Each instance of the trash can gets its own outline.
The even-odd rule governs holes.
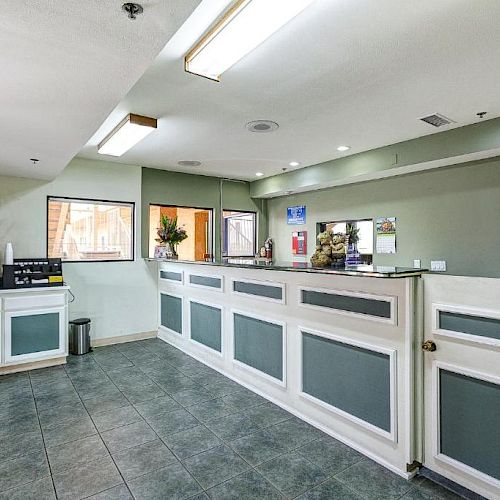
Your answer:
[[[90,326],[91,320],[88,318],[79,318],[69,322],[69,350],[70,354],[78,355],[87,354],[90,350]]]

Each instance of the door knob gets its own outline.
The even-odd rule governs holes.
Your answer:
[[[432,352],[436,351],[437,348],[435,342],[431,340],[427,340],[422,343],[422,350],[429,352]]]

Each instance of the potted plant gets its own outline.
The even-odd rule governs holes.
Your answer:
[[[178,220],[177,216],[172,219],[165,215],[160,215],[160,226],[157,230],[158,237],[154,240],[159,243],[155,247],[155,258],[165,258],[176,259],[178,258],[177,249],[177,245],[186,239],[188,236],[184,228],[177,225]]]
[[[360,229],[356,227],[356,223],[348,222],[346,225],[346,236],[347,244],[346,261],[346,265],[357,265],[362,263],[362,259],[359,253],[357,245],[359,241],[359,233]]]

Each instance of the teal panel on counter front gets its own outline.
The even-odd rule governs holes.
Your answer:
[[[172,296],[161,292],[161,324],[167,328],[179,333],[182,334],[182,299],[178,297]]]
[[[39,352],[44,351],[59,349],[59,313],[49,313],[47,314],[40,314],[25,316],[12,317],[11,322],[11,355],[13,356]]]
[[[332,293],[326,293],[308,290],[302,290],[302,302],[305,304],[315,305],[315,306],[368,315],[384,318],[391,318],[391,305],[389,301],[385,300],[371,299],[360,297],[356,297]]]
[[[445,330],[464,333],[472,335],[487,337],[500,340],[500,321],[499,319],[468,315],[445,311],[439,311],[439,328]]]
[[[190,302],[190,316],[191,338],[196,341],[221,353],[222,323],[222,317],[221,310],[217,308],[195,302]]]
[[[281,287],[269,285],[262,284],[252,283],[241,281],[234,281],[233,286],[234,291],[246,294],[258,296],[278,300],[282,300],[283,296],[283,291]]]
[[[234,355],[235,359],[279,380],[283,380],[283,350],[284,334],[282,326],[236,313],[234,315]]]
[[[181,282],[182,280],[182,273],[170,271],[160,271],[160,277],[163,279],[167,279],[173,281],[177,281]]]
[[[500,386],[495,384],[441,369],[440,374],[440,423],[441,453],[495,478],[500,481]]]
[[[190,275],[189,280],[191,284],[195,284],[197,285],[220,289],[222,286],[222,282],[220,278],[212,277],[197,275]]]
[[[308,333],[302,331],[303,347],[303,392],[365,421],[388,432],[391,430],[390,393],[390,357],[384,354],[350,345]]]

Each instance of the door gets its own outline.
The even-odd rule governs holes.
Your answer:
[[[488,498],[500,498],[500,279],[445,276],[425,276],[424,283],[424,341],[422,345],[424,380],[424,466]]]

